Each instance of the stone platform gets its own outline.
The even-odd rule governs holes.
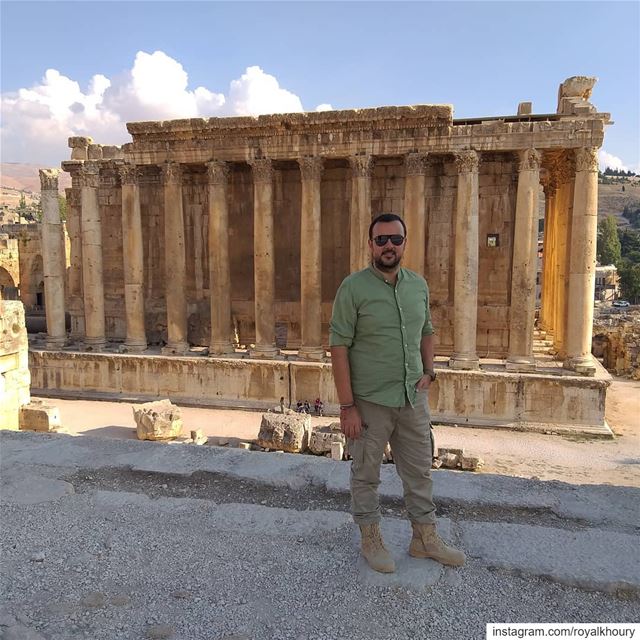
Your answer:
[[[92,353],[68,350],[52,351],[31,347],[29,358],[33,394],[40,396],[139,401],[166,398],[183,405],[264,410],[278,405],[282,396],[287,405],[306,399],[313,403],[316,397],[323,399],[326,415],[337,414],[337,402],[330,364],[300,361],[295,359],[261,360],[242,358],[211,358],[195,353],[182,357],[147,354]],[[594,378],[572,375],[550,360],[542,361],[536,373],[508,373],[502,361],[485,360],[478,371],[450,370],[444,362],[435,364],[439,376],[429,391],[433,423],[565,433],[578,433],[608,437],[613,435],[605,420],[605,396],[612,377],[599,364]]]

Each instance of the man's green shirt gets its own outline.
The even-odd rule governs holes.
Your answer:
[[[383,275],[372,266],[349,275],[341,284],[336,294],[330,326],[330,346],[344,346],[348,348],[352,390],[355,396],[384,406],[395,407],[404,406],[407,398],[414,405],[416,394],[415,385],[424,373],[419,342],[423,336],[433,334],[429,305],[428,287],[425,279],[413,271],[401,267],[395,286],[385,280]]]

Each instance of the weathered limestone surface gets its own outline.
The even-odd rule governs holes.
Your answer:
[[[309,443],[309,448],[310,452],[319,455],[331,452],[333,443],[341,443],[343,446],[346,445],[346,439],[344,435],[341,431],[339,422],[328,426],[316,428],[312,430]]]
[[[267,413],[262,416],[257,442],[262,447],[292,453],[304,452],[308,447],[311,431],[311,423],[310,416],[303,414],[287,414]]]
[[[43,432],[56,432],[62,427],[59,409],[55,406],[39,400],[35,400],[20,408],[19,425],[21,430],[27,430]]]
[[[148,403],[133,407],[133,413],[136,424],[136,431],[138,439],[143,440],[164,440],[176,438],[181,435],[183,425],[180,410],[176,405],[172,404],[170,400],[166,399]]]
[[[28,366],[28,345],[23,304],[18,301],[8,301],[0,299],[0,428],[16,430],[19,428],[19,417],[20,407],[28,403],[30,399],[30,376]]]
[[[604,366],[615,375],[629,377],[640,380],[640,313],[635,312],[596,318],[594,325],[593,354],[602,358]]]

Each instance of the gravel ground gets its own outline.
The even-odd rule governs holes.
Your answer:
[[[436,586],[424,589],[370,585],[360,567],[346,496],[276,490],[209,474],[187,480],[164,474],[136,474],[127,470],[78,471],[65,477],[75,486],[75,492],[50,503],[24,505],[1,504],[2,587],[3,613],[0,622],[1,639],[46,640],[170,638],[177,640],[380,639],[449,638],[484,638],[486,622],[638,622],[638,599],[579,590],[529,576],[493,570],[472,558],[463,569],[443,569]],[[456,517],[474,515],[470,510],[460,514],[454,504],[446,507],[456,539]],[[395,519],[403,514],[399,503],[385,502],[386,516]],[[475,511],[475,521],[492,520],[491,514]],[[561,521],[557,527],[581,526],[578,522]],[[516,520],[526,514],[512,514]]]

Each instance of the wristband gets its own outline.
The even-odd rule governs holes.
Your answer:
[[[349,404],[340,404],[340,410],[347,410],[347,409],[355,407],[355,403],[351,403]]]

